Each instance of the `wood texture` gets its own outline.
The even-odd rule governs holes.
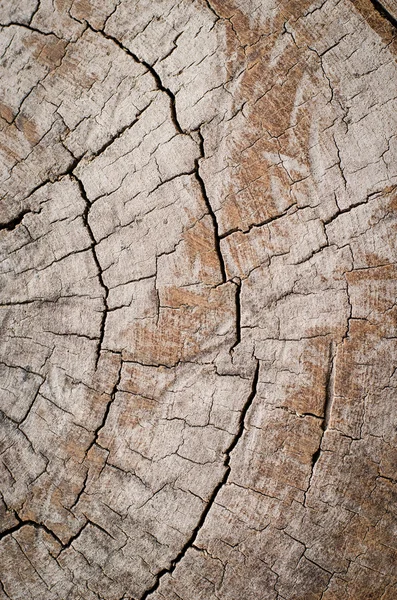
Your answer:
[[[19,600],[395,600],[397,596],[397,254],[397,49],[395,0],[193,0],[1,0],[0,5],[0,257],[0,383],[1,405],[0,456],[0,599]]]

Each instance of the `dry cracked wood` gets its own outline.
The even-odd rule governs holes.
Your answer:
[[[397,250],[397,49],[395,0],[157,0],[0,0],[1,307],[0,599],[81,600],[395,600],[397,596]]]

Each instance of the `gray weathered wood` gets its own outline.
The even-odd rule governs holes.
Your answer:
[[[1,329],[0,362],[1,451],[0,456],[0,599],[81,600],[394,600],[397,596],[397,323],[396,319],[397,131],[396,3],[365,0],[195,0],[190,2],[129,0],[3,0],[0,4],[0,296]]]

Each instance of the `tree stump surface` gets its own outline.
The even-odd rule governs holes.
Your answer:
[[[1,430],[0,459],[0,600],[395,600],[397,596],[397,67],[396,0],[51,0],[0,1],[0,191]]]

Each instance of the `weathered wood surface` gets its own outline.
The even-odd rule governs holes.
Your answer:
[[[397,134],[396,3],[364,0],[158,0],[4,0],[0,1],[1,300],[1,472],[0,599],[287,600],[395,600],[397,596],[397,316],[396,296]]]

